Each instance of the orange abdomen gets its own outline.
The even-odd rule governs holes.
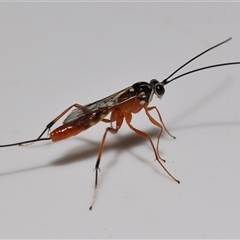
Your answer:
[[[50,137],[53,142],[65,139],[73,136],[78,134],[84,130],[83,126],[68,126],[62,125],[54,130],[50,133]]]

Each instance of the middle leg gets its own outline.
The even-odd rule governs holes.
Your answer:
[[[98,182],[98,173],[100,169],[99,167],[103,151],[106,138],[108,132],[111,132],[112,134],[116,134],[122,125],[123,121],[123,116],[120,110],[117,109],[112,112],[110,119],[103,119],[102,121],[107,123],[111,123],[111,127],[107,127],[103,136],[100,146],[98,156],[95,167],[95,179],[94,192],[92,201],[91,205],[89,209],[92,210],[96,197],[96,193]],[[115,122],[116,122],[116,126],[117,127],[113,128],[112,123]]]

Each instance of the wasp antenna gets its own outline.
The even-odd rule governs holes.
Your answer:
[[[231,40],[232,39],[231,37],[226,40],[216,45],[215,45],[212,47],[202,52],[185,63],[177,69],[165,79],[161,82],[165,85],[173,80],[169,81],[166,81],[170,78],[175,74],[181,69],[191,62],[196,59],[202,55],[215,48]]]
[[[21,142],[15,143],[10,144],[0,145],[0,147],[7,147],[16,146],[20,146],[24,144],[38,142],[38,141],[42,141],[51,140],[51,138],[37,138],[39,139],[35,139]]]
[[[235,65],[240,64],[240,62],[231,62],[227,63],[216,64],[208,66],[207,66],[196,69],[190,71],[177,76],[172,79],[168,81],[163,80],[165,81],[161,82],[165,85],[179,78],[187,75],[192,73],[204,70],[217,67],[232,65]]]

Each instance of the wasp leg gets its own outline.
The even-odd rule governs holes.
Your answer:
[[[114,129],[111,125],[111,127],[107,127],[103,136],[100,146],[98,156],[95,167],[95,183],[93,196],[91,205],[88,210],[92,210],[92,208],[95,202],[96,197],[96,193],[98,182],[98,171],[100,170],[99,166],[100,164],[101,158],[103,151],[106,138],[108,132],[111,132],[112,134],[116,134],[122,125],[123,121],[123,117],[124,118],[120,110],[116,109],[118,110],[114,110],[111,115],[110,120],[109,119],[105,119],[101,120],[104,122],[111,123],[116,122],[116,126]]]
[[[159,111],[156,106],[152,106],[154,107],[146,107],[144,108],[146,113],[146,114],[151,122],[155,125],[160,128],[160,133],[159,133],[156,147],[158,155],[161,160],[164,160],[160,157],[159,148],[159,143],[161,135],[162,135],[163,129],[164,127],[164,129],[168,134],[170,136],[175,139],[177,138],[171,134],[167,129],[163,121]],[[159,117],[160,123],[153,118],[150,114],[149,111],[154,110],[152,109],[156,110],[157,113]]]
[[[132,115],[131,113],[124,113],[124,117],[126,121],[126,122],[130,128],[131,129],[136,133],[139,135],[148,139],[151,145],[155,155],[155,157],[158,162],[166,172],[172,179],[178,183],[180,183],[180,181],[175,178],[164,166],[160,160],[158,156],[158,154],[156,148],[155,148],[153,143],[149,135],[135,128],[131,125]]]

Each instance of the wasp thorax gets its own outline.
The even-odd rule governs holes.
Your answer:
[[[151,97],[152,88],[149,83],[145,82],[138,82],[136,83],[132,86],[135,92],[137,97],[141,100],[145,102],[149,101],[150,95]]]

